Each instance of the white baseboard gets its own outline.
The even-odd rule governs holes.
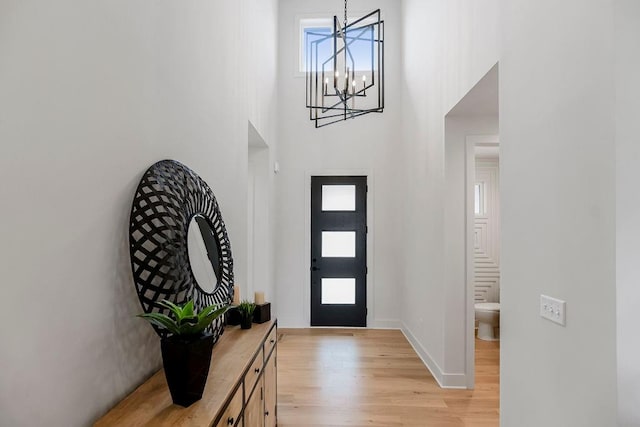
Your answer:
[[[439,365],[435,362],[428,352],[418,341],[414,335],[404,322],[401,322],[401,330],[417,354],[435,379],[442,388],[461,389],[467,389],[466,374],[444,373]]]
[[[278,328],[289,329],[302,329],[309,328],[309,326],[302,323],[296,322],[289,322],[285,320],[280,320],[282,319],[278,318]]]
[[[373,320],[367,327],[367,329],[394,329],[398,330],[402,329],[402,323],[400,320],[386,319],[382,319],[378,320]],[[289,322],[284,322],[278,319],[278,328],[295,329],[320,328],[350,329],[353,327],[331,327],[323,326],[317,327],[311,326],[307,324],[302,324],[297,322],[287,323]]]
[[[442,383],[444,384],[442,388],[457,389],[467,389],[468,387],[467,382],[467,378],[466,374],[444,373],[442,374],[443,378]]]
[[[372,321],[368,328],[375,329],[402,329],[402,321],[395,319],[378,319]]]

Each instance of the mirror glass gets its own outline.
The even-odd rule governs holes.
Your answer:
[[[203,216],[199,214],[193,217],[189,225],[187,240],[190,265],[198,286],[205,292],[209,293],[213,293],[217,285],[220,278],[220,254],[218,242],[215,234],[208,220]]]

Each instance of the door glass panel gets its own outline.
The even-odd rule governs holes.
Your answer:
[[[356,185],[322,185],[322,211],[355,211]]]
[[[321,278],[322,289],[321,304],[355,304],[355,278]]]
[[[347,257],[351,258],[355,257],[356,251],[356,232],[354,231],[343,232],[323,231],[322,234],[322,257]]]

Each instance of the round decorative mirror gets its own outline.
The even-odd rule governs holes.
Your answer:
[[[192,299],[198,311],[211,304],[229,304],[232,298],[234,281],[232,256],[230,243],[220,209],[212,190],[197,174],[181,163],[171,160],[165,160],[152,165],[144,174],[135,193],[130,219],[130,232],[129,239],[132,270],[136,290],[144,312],[161,312],[169,315],[169,310],[157,304],[165,299],[181,305]],[[219,317],[207,330],[217,339],[223,332],[223,317]],[[156,328],[158,335],[164,336],[167,332]]]
[[[213,293],[218,284],[220,273],[220,252],[214,232],[206,218],[199,213],[191,218],[187,234],[189,263],[191,267],[197,286],[204,292],[209,293]]]

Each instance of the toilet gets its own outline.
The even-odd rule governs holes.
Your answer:
[[[479,303],[475,303],[475,318],[478,322],[478,332],[477,337],[482,340],[491,341],[499,340],[500,310],[500,303],[488,302],[483,302]]]

